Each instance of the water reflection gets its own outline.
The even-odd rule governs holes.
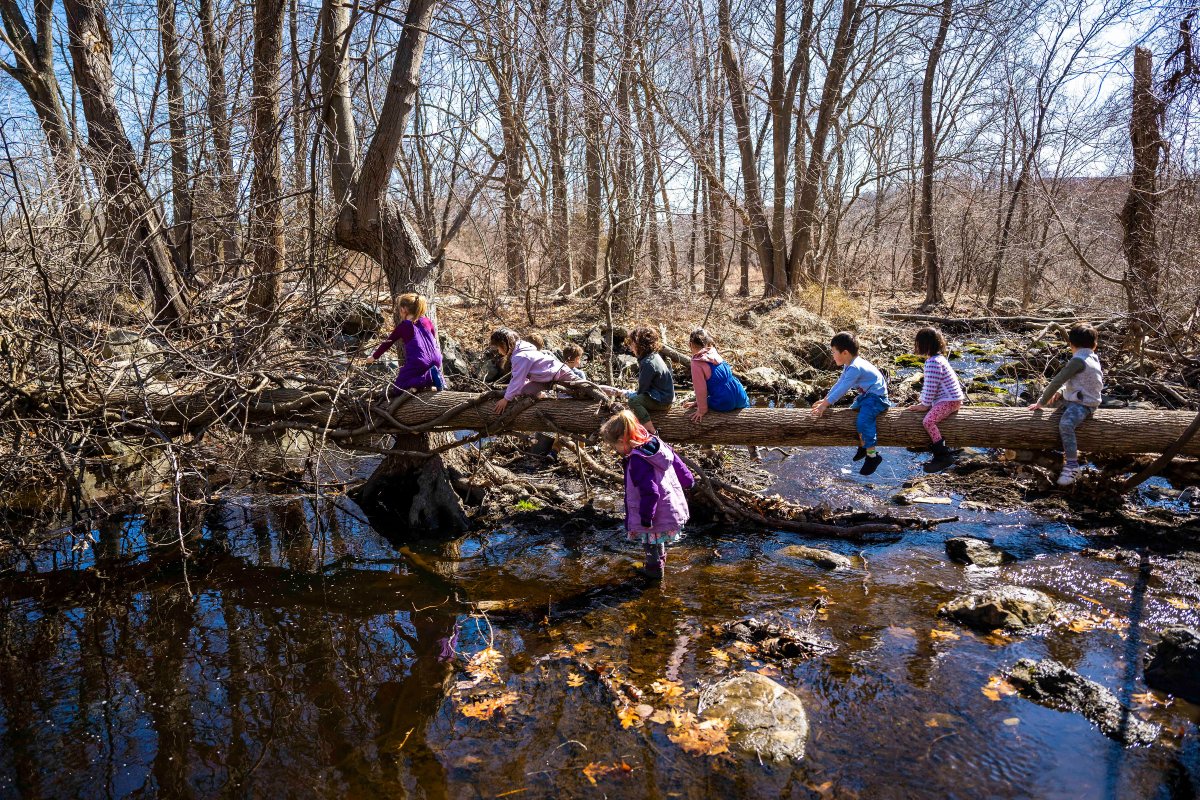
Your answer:
[[[22,555],[7,554],[0,581],[0,795],[29,797],[480,796],[559,797],[601,792],[624,797],[789,796],[1190,797],[1200,785],[1200,758],[1192,711],[1182,705],[1146,711],[1168,727],[1185,730],[1153,748],[1122,751],[1080,718],[1007,697],[992,702],[979,691],[990,676],[1020,657],[1052,657],[1116,690],[1126,704],[1139,691],[1143,626],[1200,622],[1196,591],[1152,559],[1130,566],[1080,558],[1078,534],[1032,518],[1009,530],[1022,560],[1005,569],[1004,580],[1044,588],[1070,603],[1085,595],[1130,621],[1129,632],[1053,630],[1010,642],[986,640],[954,627],[958,639],[932,636],[937,605],[957,592],[998,581],[998,574],[950,565],[940,553],[943,537],[1011,522],[995,514],[877,547],[820,542],[855,557],[855,569],[832,574],[775,553],[799,537],[720,530],[691,534],[671,557],[674,570],[663,587],[632,581],[634,552],[617,530],[500,529],[446,543],[388,542],[354,508],[298,496],[243,498],[176,516],[155,511],[107,522],[37,553],[35,575]],[[658,729],[625,730],[600,686],[569,686],[575,644],[592,663],[612,664],[643,689],[665,677],[693,686],[737,668],[770,669],[806,703],[813,731],[807,759],[799,765],[763,766],[752,758],[705,759],[686,755]],[[752,614],[812,624],[838,647],[828,658],[777,667],[734,652],[729,666],[711,654],[729,646],[713,631],[716,624]],[[500,688],[520,697],[506,716],[486,722],[461,715],[461,654],[490,645],[504,653]],[[580,772],[590,762],[626,761],[633,771],[620,782],[594,789]],[[852,479],[837,479],[849,493],[881,492]],[[488,621],[469,613],[480,600],[493,609]]]

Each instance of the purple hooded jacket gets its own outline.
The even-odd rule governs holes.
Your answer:
[[[680,530],[690,517],[685,492],[695,484],[693,476],[671,447],[657,437],[653,437],[646,443],[633,449],[624,460],[626,521],[626,529],[631,532],[667,533]]]
[[[428,317],[423,316],[415,321],[403,320],[373,353],[373,358],[378,359],[398,340],[404,341],[405,359],[393,383],[397,389],[408,390],[422,389],[434,386],[435,381],[431,373],[433,367],[441,368],[442,356],[438,345],[436,331],[432,322]]]

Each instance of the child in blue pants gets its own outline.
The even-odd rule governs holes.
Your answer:
[[[859,347],[855,336],[849,332],[840,332],[831,339],[831,351],[834,362],[843,367],[842,375],[826,396],[812,406],[814,418],[822,416],[828,408],[836,403],[851,389],[857,389],[858,395],[850,408],[857,409],[856,427],[862,444],[853,457],[853,461],[864,460],[859,474],[872,475],[883,461],[876,449],[877,437],[877,417],[892,405],[888,397],[886,381],[881,372],[867,360],[858,356]]]

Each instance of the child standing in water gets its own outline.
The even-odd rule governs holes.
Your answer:
[[[574,373],[552,354],[540,349],[530,342],[523,339],[512,329],[502,328],[492,332],[489,343],[510,366],[511,377],[503,398],[495,406],[494,414],[502,414],[511,400],[520,395],[536,396],[550,388],[551,383],[572,383],[578,380]]]
[[[882,456],[877,453],[877,417],[892,405],[889,399],[886,382],[881,372],[871,363],[858,355],[859,347],[855,336],[849,332],[839,332],[831,339],[831,354],[836,364],[843,367],[842,374],[825,398],[813,404],[812,413],[814,417],[821,417],[828,408],[836,403],[851,389],[858,389],[858,395],[850,407],[857,410],[856,427],[860,437],[861,445],[853,457],[854,461],[865,460],[859,474],[866,475],[873,474],[882,462]]]
[[[684,404],[685,408],[696,407],[691,417],[692,422],[700,423],[708,411],[727,412],[749,407],[750,402],[744,386],[734,375],[716,348],[715,342],[705,329],[697,328],[689,336],[689,347],[692,355],[691,368],[695,399]]]
[[[608,420],[600,430],[602,440],[622,457],[625,482],[626,529],[629,539],[642,541],[645,552],[645,570],[650,577],[661,578],[665,575],[666,546],[678,540],[683,526],[690,518],[685,492],[694,485],[694,479],[687,467],[669,445],[648,431],[630,411],[623,411]]]
[[[1087,324],[1072,326],[1068,333],[1068,341],[1072,354],[1071,359],[1051,380],[1039,400],[1028,407],[1033,411],[1064,403],[1059,425],[1064,454],[1064,467],[1057,481],[1058,486],[1069,486],[1075,482],[1081,470],[1078,458],[1076,428],[1093,414],[1100,404],[1103,390],[1103,372],[1098,357],[1094,352],[1098,337],[1095,328]]]
[[[435,326],[427,316],[428,304],[426,298],[416,293],[407,293],[396,297],[393,311],[396,324],[393,330],[367,360],[368,364],[374,363],[399,340],[404,342],[404,361],[388,393],[389,398],[407,392],[416,392],[428,389],[443,389],[444,383],[441,375],[442,355],[438,344]]]
[[[937,425],[962,407],[964,396],[958,377],[946,358],[947,344],[941,332],[934,328],[926,327],[917,331],[915,338],[915,353],[926,358],[924,369],[922,390],[918,404],[910,406],[907,410],[927,412],[923,419],[923,424],[932,441],[933,458],[924,466],[927,472],[941,471],[954,463],[955,454],[947,445]]]
[[[639,422],[651,433],[657,433],[651,418],[651,412],[668,410],[674,402],[674,391],[673,376],[660,354],[661,344],[659,333],[654,328],[647,326],[637,326],[630,332],[626,342],[639,362],[638,389],[626,395],[629,406]]]

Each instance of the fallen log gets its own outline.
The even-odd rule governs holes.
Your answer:
[[[854,410],[836,409],[815,420],[807,408],[750,408],[726,414],[711,412],[698,425],[689,419],[690,412],[677,407],[653,416],[658,430],[669,442],[721,445],[846,446],[857,444]],[[435,421],[434,430],[553,432],[585,435],[595,433],[608,416],[598,403],[572,400],[541,400],[500,419],[491,413],[492,403],[468,405],[477,395],[454,392],[423,394],[392,412],[396,422],[416,428]],[[1019,449],[1054,449],[1059,447],[1058,411],[1031,412],[1023,408],[967,407],[938,425],[953,446]],[[1195,417],[1194,411],[1100,409],[1076,431],[1083,452],[1124,453],[1160,452],[1177,441]],[[880,416],[878,426],[881,446],[925,446],[930,442],[922,424],[923,414],[896,408]],[[1182,450],[1180,455],[1200,456],[1200,440],[1194,438]],[[456,415],[446,413],[465,405]]]

